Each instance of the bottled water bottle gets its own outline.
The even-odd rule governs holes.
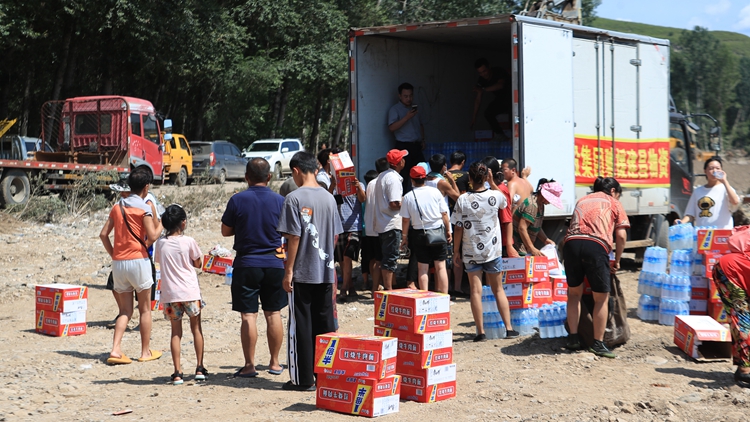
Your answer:
[[[661,325],[674,326],[674,318],[677,313],[678,309],[678,302],[670,299],[662,299],[660,308],[659,317],[659,322]]]
[[[644,270],[643,269],[639,275],[638,282],[637,293],[643,295],[643,294],[647,294],[649,289],[648,276],[648,272]]]
[[[539,334],[540,338],[547,339],[545,338],[550,338],[548,331],[550,319],[548,314],[550,309],[545,304],[544,307],[540,310],[539,315]]]
[[[551,331],[551,337],[558,338],[563,336],[564,328],[564,322],[565,318],[562,312],[562,308],[556,305],[551,311],[552,316]]]
[[[639,299],[637,315],[641,320],[647,320],[648,316],[648,305],[650,304],[651,296],[642,294]]]
[[[484,312],[486,313],[483,313],[483,327],[485,335],[489,340],[491,337],[490,329],[491,325],[491,315],[492,314]]]
[[[484,315],[485,315],[490,312],[488,305],[489,305],[489,298],[488,296],[489,286],[483,286],[482,289],[482,293],[481,297],[482,301],[482,311]]]
[[[502,339],[506,337],[507,336],[507,332],[506,327],[502,319],[503,318],[499,318],[497,322],[496,321],[497,338]]]
[[[232,285],[233,277],[233,269],[230,265],[226,270],[225,281],[225,285],[229,285],[230,286]]]
[[[663,248],[658,248],[657,253],[658,251],[658,260],[657,271],[654,272],[661,273],[666,273],[667,269],[667,259],[668,253],[667,249]]]

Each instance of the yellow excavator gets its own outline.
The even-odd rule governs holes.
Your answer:
[[[582,25],[582,20],[580,4],[581,0],[549,0],[535,1],[527,0],[524,9],[520,14],[526,16],[579,25]]]
[[[7,133],[7,132],[17,121],[17,119],[3,119],[5,120],[0,120],[0,138]]]

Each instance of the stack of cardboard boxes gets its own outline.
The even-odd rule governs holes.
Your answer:
[[[731,229],[697,229],[697,253],[703,256],[703,274],[706,280],[701,280],[695,279],[694,284],[699,283],[706,286],[708,289],[706,301],[706,313],[720,323],[728,323],[729,321],[718,294],[717,287],[713,280],[713,268],[722,256],[729,253],[729,249],[728,240],[732,233]],[[695,307],[697,311],[701,304],[698,299],[693,299],[697,301]],[[693,302],[691,299],[691,315],[693,308]]]
[[[54,336],[70,336],[86,334],[86,318],[88,291],[87,287],[67,284],[36,285],[36,331],[42,333]]]
[[[554,297],[555,293],[563,293],[562,289],[554,289],[549,275],[549,265],[551,260],[545,256],[528,256],[517,258],[502,258],[502,283],[511,310],[522,309],[539,308],[546,304],[550,304],[558,300],[567,300],[567,289],[563,290],[565,295],[562,299]],[[563,279],[557,279],[556,284],[563,283]],[[554,260],[554,267],[560,266],[558,262]]]
[[[401,290],[375,292],[375,335],[397,337],[396,373],[401,376],[401,399],[426,403],[445,400],[456,396],[456,366],[453,362],[452,334],[450,323],[450,296],[443,294],[417,290],[405,289]]]

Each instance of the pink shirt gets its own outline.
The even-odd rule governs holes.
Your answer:
[[[181,235],[157,239],[154,249],[154,260],[160,264],[161,282],[161,303],[167,303],[184,302],[200,300],[201,296],[197,275],[192,263],[195,259],[203,257],[201,251],[195,240],[190,237]]]

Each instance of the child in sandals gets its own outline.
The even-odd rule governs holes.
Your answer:
[[[177,204],[168,206],[162,216],[162,223],[167,234],[155,242],[154,255],[155,261],[159,263],[161,275],[161,300],[163,304],[165,318],[171,322],[171,341],[170,345],[175,371],[171,376],[171,380],[174,385],[182,384],[184,379],[180,363],[182,328],[182,316],[186,313],[189,317],[191,330],[193,334],[197,363],[194,380],[205,380],[208,372],[203,366],[204,340],[201,325],[200,313],[205,304],[201,296],[197,275],[193,267],[200,268],[202,252],[194,239],[183,235],[187,224],[187,216],[185,210]]]

